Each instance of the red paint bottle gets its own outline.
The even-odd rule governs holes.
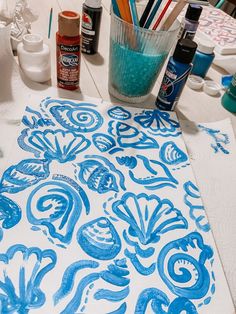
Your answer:
[[[74,90],[79,88],[80,71],[81,57],[81,50],[80,27],[80,16],[78,13],[71,11],[64,11],[59,13],[58,20],[58,31],[56,35],[57,51],[57,83],[58,87],[69,90]]]

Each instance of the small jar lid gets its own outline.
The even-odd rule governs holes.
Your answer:
[[[211,96],[215,96],[220,92],[221,88],[221,86],[215,82],[210,80],[206,80],[203,87],[204,92]]]
[[[63,11],[59,13],[58,18],[58,26],[59,34],[62,36],[75,37],[79,35],[80,33],[80,15],[77,13],[73,11]]]
[[[101,0],[85,0],[85,5],[92,8],[100,8],[101,6]]]
[[[198,41],[198,46],[197,50],[203,53],[208,54],[212,54],[214,50],[215,46],[215,45],[212,41],[208,40],[202,40],[202,39]]]
[[[202,88],[204,84],[204,79],[202,77],[194,75],[191,75],[188,77],[187,84],[191,89],[198,90]]]
[[[22,39],[24,47],[24,49],[30,52],[37,52],[42,50],[43,48],[43,37],[41,35],[37,34],[25,34]]]

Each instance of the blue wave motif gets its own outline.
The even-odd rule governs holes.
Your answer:
[[[163,247],[158,257],[157,267],[159,274],[163,281],[167,286],[175,295],[189,299],[200,299],[207,295],[210,288],[212,274],[211,269],[212,267],[211,260],[213,256],[213,251],[211,247],[204,244],[202,236],[198,232],[193,232],[182,238],[170,242]]]
[[[0,222],[2,222],[1,227],[4,229],[8,229],[12,228],[16,225],[18,224],[21,219],[22,214],[21,209],[16,203],[7,197],[2,195],[0,195]],[[1,232],[2,232],[0,227],[0,241],[1,239]]]
[[[188,158],[186,154],[172,141],[167,141],[169,142],[164,143],[161,148],[159,154],[161,161],[169,165],[177,165],[184,162],[188,161]]]
[[[108,132],[112,135],[117,137],[117,141],[120,147],[127,148],[125,147],[140,149],[148,149],[157,148],[160,146],[159,145],[155,139],[146,135],[144,132],[140,131],[136,128],[125,123],[120,122],[110,121],[109,124]]]
[[[0,191],[1,193],[5,192],[10,193],[17,193],[37,183],[42,180],[46,179],[49,175],[49,161],[45,160],[35,159],[27,159],[23,160],[16,165],[9,167],[3,174],[0,184]]]
[[[125,178],[123,174],[106,158],[98,155],[85,155],[85,158],[89,158],[82,162],[77,164],[75,171],[75,177],[82,183],[87,185],[90,190],[98,192],[100,194],[106,193],[111,191],[118,192],[120,188],[126,190],[124,183]],[[77,166],[79,166],[80,170],[77,170]]]
[[[129,175],[132,180],[136,183],[145,187],[146,189],[151,190],[159,189],[165,187],[177,188],[178,182],[172,175],[168,168],[162,163],[156,160],[150,160],[146,157],[141,155],[137,155],[136,158],[137,163],[137,167],[135,167],[131,170],[129,170]]]
[[[135,157],[131,156],[126,156],[122,157],[116,157],[116,159],[119,164],[119,165],[123,165],[131,169],[134,169],[137,165],[137,159]]]
[[[22,122],[23,124],[31,129],[35,129],[46,126],[46,127],[51,126],[55,126],[55,123],[50,119],[43,117],[40,112],[37,111],[27,106],[25,110],[25,111],[27,114],[23,116]]]
[[[34,247],[27,248],[25,245],[17,244],[10,247],[5,254],[0,254],[0,305],[2,314],[12,313],[27,314],[31,310],[41,308],[44,304],[46,300],[46,296],[40,287],[46,275],[55,267],[57,259],[56,254],[53,250],[44,250]]]
[[[144,110],[143,112],[135,117],[134,118],[135,121],[140,124],[143,128],[147,129],[148,133],[165,137],[172,136],[179,136],[181,133],[180,126],[176,119],[174,120],[170,118],[170,114],[168,112],[156,110]]]
[[[170,304],[168,311],[168,314],[179,314],[183,313],[184,310],[186,314],[198,314],[197,310],[194,304],[189,300],[185,298],[181,297],[177,298]]]
[[[114,107],[108,110],[108,115],[112,118],[118,120],[127,120],[131,118],[131,113],[127,110],[119,106],[115,106],[117,107]]]
[[[30,194],[27,203],[26,208],[28,221],[32,224],[40,227],[41,230],[47,229],[50,236],[64,244],[69,244],[72,238],[73,232],[83,209],[85,209],[87,215],[90,210],[90,205],[86,194],[82,188],[75,182],[66,176],[58,175],[54,175],[53,180],[43,183],[35,188]]]
[[[58,129],[59,130],[50,130],[48,129],[43,131],[35,130],[37,131],[26,130],[23,130],[18,140],[18,144],[23,150],[28,151],[34,153],[35,157],[38,158],[41,156],[49,160],[56,160],[62,163],[74,160],[78,154],[87,149],[91,144],[89,140],[82,135],[78,135],[72,132]]]
[[[74,132],[81,132],[85,133],[92,132],[100,128],[103,123],[103,119],[100,113],[95,109],[97,106],[93,104],[89,103],[77,103],[72,101],[47,98],[41,104],[42,110],[49,112],[52,117],[63,127],[68,130]]]
[[[184,200],[185,204],[189,207],[190,214],[190,218],[194,221],[198,229],[202,231],[206,232],[210,231],[210,225],[208,221],[204,207],[202,203],[201,197],[199,191],[197,187],[193,182],[189,181],[186,181],[183,186],[185,191]]]
[[[120,251],[121,247],[121,243],[120,238],[114,227],[110,221],[106,217],[101,217],[85,224],[80,228],[77,234],[77,240],[81,248],[90,256],[97,259],[102,260],[109,260],[117,256]]]

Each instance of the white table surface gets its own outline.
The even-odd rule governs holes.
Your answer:
[[[119,103],[119,101],[110,96],[108,92],[108,73],[109,51],[109,40],[110,18],[109,12],[110,6],[110,0],[102,0],[103,12],[100,32],[99,53],[92,56],[82,55],[81,66],[81,84],[80,82],[81,94],[77,94],[80,99],[85,95],[93,97],[101,98],[106,101],[115,102]],[[232,234],[236,225],[236,197],[232,196],[230,204],[231,213],[235,207],[235,214],[226,216],[224,223],[225,228],[224,234],[222,234],[222,228],[218,228],[221,224],[221,218],[218,212],[214,217],[214,210],[212,202],[208,199],[207,192],[208,188],[201,182],[200,189],[206,209],[210,211],[208,215],[219,251],[234,301],[236,305],[236,273],[232,270],[236,268],[236,256],[231,252],[236,252],[236,231]],[[221,120],[226,118],[230,118],[234,129],[234,134],[236,134],[236,115],[228,112],[221,105],[221,96],[213,97],[209,96],[202,91],[194,91],[186,86],[180,99],[177,109],[177,113],[180,119],[190,120],[200,122],[211,122]],[[29,0],[29,5],[38,12],[39,16],[38,20],[32,24],[32,31],[43,35],[45,42],[50,45],[51,50],[52,72],[52,80],[49,84],[56,87],[56,73],[55,68],[56,64],[55,51],[55,33],[57,30],[57,13],[62,10],[72,10],[81,12],[83,0],[43,0],[37,1],[33,0]],[[147,107],[154,108],[154,103],[160,84],[162,77],[162,72],[154,87],[151,95],[145,103],[139,105]],[[225,71],[213,66],[208,73],[209,78],[219,83],[221,78],[222,74],[227,74]],[[215,192],[220,199],[220,194],[227,193],[227,184],[235,184],[236,180],[235,176],[230,183],[222,184],[218,184],[219,191]],[[49,12],[51,7],[53,7],[53,20],[51,34],[51,38],[47,40]],[[0,126],[5,123],[5,130],[11,130],[16,126],[5,122],[1,115],[0,120]],[[1,134],[0,136],[0,148],[1,146]],[[199,177],[195,174],[197,179]]]

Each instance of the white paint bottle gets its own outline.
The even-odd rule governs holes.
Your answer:
[[[17,48],[17,52],[20,66],[23,71],[28,78],[33,81],[42,83],[50,80],[51,76],[50,53],[49,46],[43,43],[43,36],[36,34],[25,34],[23,38],[22,42],[18,44]]]

